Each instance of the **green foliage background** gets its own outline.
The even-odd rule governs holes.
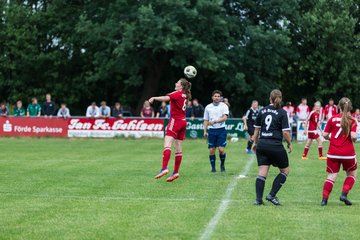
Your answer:
[[[351,98],[356,106],[360,106],[359,39],[360,0],[290,0],[286,1],[272,0],[209,1],[205,0],[144,0],[140,1],[122,0],[95,1],[85,0],[9,0],[0,2],[0,98],[13,104],[18,98],[26,102],[34,96],[44,100],[45,93],[50,92],[58,103],[66,101],[75,114],[83,115],[86,107],[92,101],[107,100],[110,104],[120,101],[137,112],[146,98],[171,92],[175,81],[182,76],[182,69],[190,64],[198,68],[198,76],[193,81],[193,96],[205,104],[209,101],[212,90],[219,89],[230,99],[235,116],[240,117],[252,99],[258,99],[264,106],[267,102],[269,90],[279,88],[284,91],[284,100],[298,103],[300,97],[307,96],[312,104],[316,99],[326,102],[330,96],[336,100],[345,95]]]

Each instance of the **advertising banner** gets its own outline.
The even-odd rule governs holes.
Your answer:
[[[308,138],[307,135],[304,134],[304,131],[305,121],[297,121],[297,141],[307,141]],[[326,125],[326,121],[324,121],[321,126],[322,130],[324,130]],[[320,131],[318,131],[320,136],[321,136],[321,135]]]
[[[301,121],[298,121],[297,124],[297,141],[307,141],[307,135],[304,135],[304,130],[305,122]],[[360,123],[358,123],[357,128],[358,139],[357,142],[359,142],[360,140]],[[322,128],[322,130],[324,130],[326,125],[326,121],[324,121],[321,126]],[[319,133],[320,135],[320,132]]]
[[[68,127],[67,120],[56,118],[44,118],[22,117],[8,117],[4,118],[0,118],[0,136],[30,136],[63,137],[67,137],[67,131]]]
[[[118,119],[114,118],[103,119],[95,118],[69,118],[68,121],[68,137],[92,137],[101,138],[124,137],[133,137],[137,138],[144,137],[153,137],[164,138],[164,120],[152,118],[153,119],[131,118]]]
[[[226,122],[227,136],[230,138],[245,138],[247,133],[244,129],[244,124],[242,119],[228,119]],[[197,119],[187,119],[186,139],[187,138],[193,138],[191,139],[199,138],[203,138],[204,131],[203,119],[199,118]],[[165,120],[165,125],[167,125],[168,121],[169,120]]]

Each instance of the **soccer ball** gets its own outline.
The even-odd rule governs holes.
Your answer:
[[[194,78],[196,76],[197,72],[196,68],[190,65],[188,67],[187,65],[184,69],[184,73],[187,78]]]

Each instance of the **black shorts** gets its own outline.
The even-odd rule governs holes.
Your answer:
[[[265,165],[272,165],[281,169],[289,166],[289,162],[287,153],[283,146],[258,146],[256,150],[256,154],[257,158],[258,166]]]
[[[253,136],[254,134],[255,128],[253,127],[248,127],[248,130],[247,131],[250,136]]]

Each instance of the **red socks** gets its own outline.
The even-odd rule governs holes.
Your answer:
[[[171,148],[169,147],[165,147],[163,151],[162,167],[162,170],[167,168],[168,164],[171,154]]]
[[[309,150],[309,147],[305,146],[303,154],[303,157],[306,157]]]
[[[328,178],[328,180],[327,178],[324,184],[323,191],[322,196],[323,194],[323,199],[328,199],[333,187],[334,183],[334,181]]]
[[[319,156],[322,157],[323,156],[322,153],[322,146],[319,146],[318,148]]]
[[[347,194],[352,188],[354,184],[356,179],[355,178],[354,176],[347,176],[345,180],[343,185],[342,192]]]
[[[162,171],[163,169],[167,169],[169,160],[170,160],[171,154],[171,147],[165,147],[163,151],[162,167]],[[174,173],[178,173],[179,169],[182,159],[182,152],[179,152],[175,153],[175,160]]]
[[[174,173],[178,173],[179,169],[182,159],[182,152],[179,152],[175,154],[175,160]]]
[[[347,177],[346,177],[343,185],[342,192],[343,194],[347,194],[352,188],[356,180],[354,176],[349,176]],[[323,199],[328,199],[333,187],[334,183],[335,182],[328,178],[325,182],[324,184],[323,191]]]

